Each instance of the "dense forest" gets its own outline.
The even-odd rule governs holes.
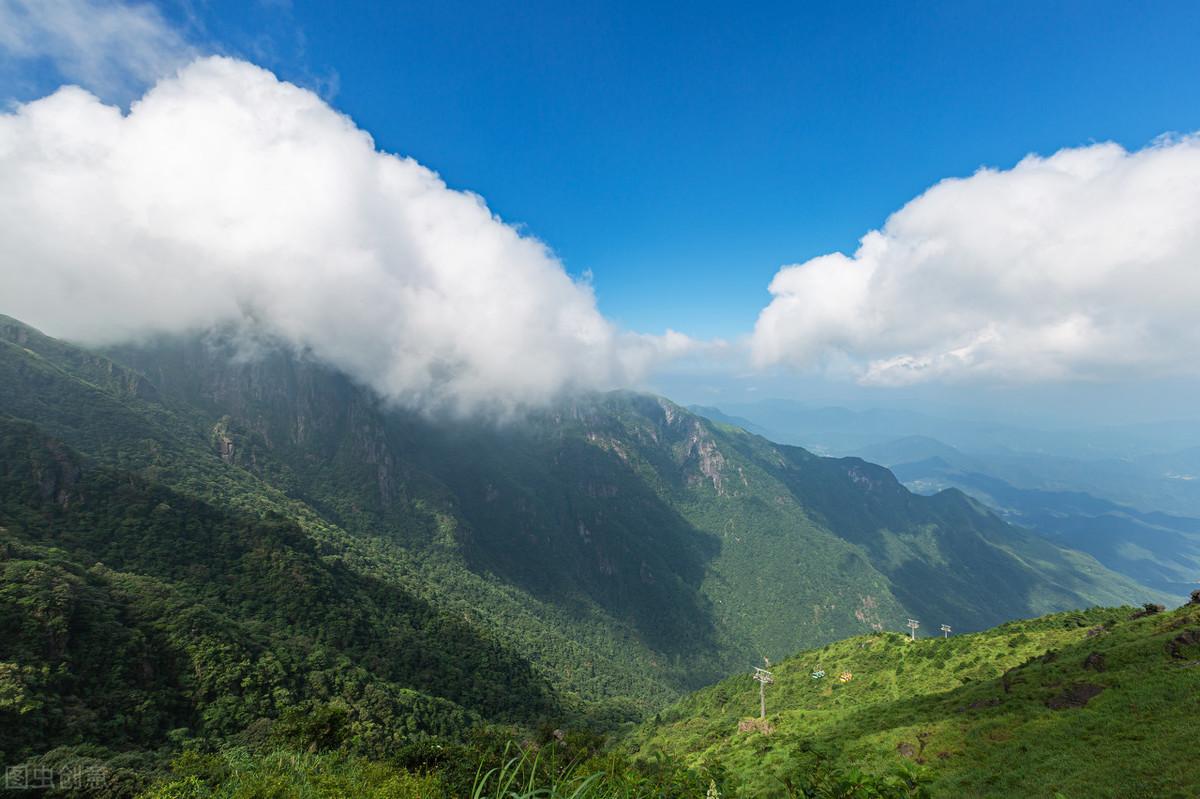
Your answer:
[[[955,490],[927,498],[908,493],[887,470],[856,459],[821,458],[697,417],[661,398],[622,393],[579,397],[516,419],[437,419],[388,406],[344,377],[283,348],[243,358],[222,338],[171,339],[101,353],[71,346],[5,317],[0,331],[0,762],[43,776],[74,768],[105,775],[96,796],[293,796],[295,785],[317,785],[312,795],[419,796],[487,795],[507,779],[633,796],[729,794],[739,784],[718,765],[613,744],[689,691],[798,649],[898,626],[908,614],[949,621],[962,631],[1062,608],[1165,599],[1080,555],[1009,526]],[[808,764],[793,785],[919,796],[922,781],[888,766],[860,779],[832,759]]]

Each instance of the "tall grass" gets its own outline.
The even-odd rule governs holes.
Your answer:
[[[543,749],[512,745],[506,751],[507,758],[501,765],[485,770],[481,766],[476,776],[470,799],[638,799],[670,795],[663,792],[663,786],[654,786],[649,779],[632,772],[625,761],[619,759],[574,761],[563,764],[555,762],[553,755],[547,757]]]

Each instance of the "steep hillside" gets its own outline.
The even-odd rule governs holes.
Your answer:
[[[758,685],[748,674],[733,677],[682,700],[639,729],[626,744],[639,758],[664,758],[722,775],[724,797],[788,797],[790,788],[820,782],[820,774],[910,774],[936,797],[1191,797],[1200,793],[1200,766],[1195,757],[1195,720],[1200,712],[1200,593],[1191,604],[1173,612],[1095,609],[1009,623],[981,633],[911,640],[895,632],[861,636],[801,653],[773,666],[775,682],[767,688],[767,725],[739,723],[758,715]]]
[[[317,640],[334,661],[355,664],[367,693],[405,690],[496,721],[568,714],[607,723],[661,706],[677,695],[758,660],[865,631],[893,627],[911,613],[969,630],[1031,613],[1154,596],[1084,557],[1005,524],[957,491],[924,498],[907,492],[888,471],[856,459],[827,459],[702,419],[661,398],[619,393],[575,398],[513,420],[430,419],[384,405],[348,379],[302,356],[261,345],[254,353],[223,338],[171,340],[97,354],[44,336],[14,320],[0,319],[0,415],[5,421],[2,533],[20,562],[52,561],[96,599],[110,591],[94,564],[229,620],[228,630],[258,630],[251,666],[274,651],[306,651]],[[271,700],[255,705],[241,721],[275,717],[302,702],[344,701],[366,722],[378,722],[353,693],[315,688],[299,655],[262,683]],[[0,643],[0,660],[40,668],[73,670],[74,651],[21,640]],[[208,728],[205,700],[183,676],[167,678],[173,710],[161,723]],[[66,465],[72,486],[62,498],[42,466],[46,459]],[[135,595],[125,616],[162,626]],[[82,739],[84,727],[63,726],[64,739]],[[182,654],[166,675],[184,674]]]
[[[542,678],[554,675],[559,692],[579,699],[608,700],[619,716],[636,712],[638,705],[657,704],[677,693],[677,680],[650,665],[645,651],[628,644],[633,634],[617,620],[601,618],[594,608],[560,608],[468,570],[457,556],[453,536],[456,523],[439,498],[408,502],[396,510],[388,524],[369,537],[349,533],[361,485],[355,476],[372,466],[365,458],[341,478],[353,490],[339,496],[336,483],[322,485],[323,475],[340,471],[315,455],[286,459],[247,454],[263,464],[267,479],[237,464],[242,450],[233,451],[226,416],[213,423],[204,407],[180,401],[142,375],[101,356],[68,346],[11,321],[0,327],[0,414],[33,425],[36,434],[76,453],[81,474],[87,477],[96,469],[124,473],[231,515],[253,519],[278,517],[296,525],[324,558],[340,558],[356,575],[385,583],[435,606],[491,640],[500,638],[531,661]],[[134,525],[155,523],[140,504],[110,507],[115,517],[104,523],[117,536],[110,546],[116,550],[129,543],[121,536]],[[297,497],[295,473],[323,487],[311,504]],[[67,551],[73,561],[90,568],[92,552]],[[400,535],[427,542],[421,548],[397,546]],[[11,521],[4,535],[25,537],[24,526]],[[170,546],[177,530],[163,527],[164,546]],[[15,480],[4,483],[5,492],[25,492]],[[353,406],[332,404],[340,415],[354,414]],[[62,509],[68,515],[82,512],[75,504]],[[0,508],[14,508],[7,493]],[[4,451],[20,460],[23,450]],[[356,442],[347,436],[347,449]]]
[[[193,404],[202,399],[227,458],[310,503],[348,529],[369,536],[384,532],[408,546],[423,544],[412,518],[434,506],[452,520],[454,547],[475,572],[499,578],[559,607],[591,608],[630,627],[660,663],[707,663],[697,679],[750,659],[888,624],[911,612],[942,614],[963,628],[981,628],[1011,617],[1075,606],[1161,598],[1089,560],[1000,523],[955,491],[934,498],[913,497],[887,471],[853,459],[822,459],[695,416],[664,400],[625,393],[579,399],[507,423],[436,422],[380,406],[346,381],[312,364],[278,355],[249,364],[197,341],[115,352],[169,393]]]
[[[293,521],[273,513],[257,516],[214,506],[128,472],[83,463],[74,451],[27,423],[0,419],[0,639],[0,750],[12,760],[58,745],[97,742],[116,747],[156,748],[177,728],[208,737],[228,736],[292,709],[337,701],[366,749],[380,751],[409,735],[460,735],[481,718],[532,722],[557,712],[555,696],[526,661],[496,639],[392,584],[355,570],[308,536]]]

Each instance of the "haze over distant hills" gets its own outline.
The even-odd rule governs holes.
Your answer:
[[[722,403],[719,407],[692,406],[694,410],[741,419],[777,440],[833,455],[863,454],[871,447],[910,437],[932,438],[967,452],[1031,453],[1092,460],[1125,458],[1169,461],[1173,454],[1180,462],[1195,465],[1200,442],[1200,420],[1194,419],[1067,428],[1061,426],[1043,429],[986,420],[894,408],[853,409],[834,405],[813,406],[800,400],[766,399],[755,402]]]
[[[746,427],[774,440],[804,445],[829,454],[852,454],[888,466],[909,489],[928,495],[954,486],[989,506],[1009,521],[1036,530],[1050,539],[1092,554],[1109,568],[1182,598],[1200,582],[1200,451],[1192,444],[1200,434],[1200,424],[1185,421],[1105,428],[1045,431],[894,410],[857,411],[835,407],[813,408],[794,402],[779,400],[729,406],[729,414],[718,408],[692,408],[703,415]]]

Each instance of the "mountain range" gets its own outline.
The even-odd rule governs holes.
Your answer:
[[[380,755],[417,736],[461,737],[476,723],[575,719],[602,729],[654,712],[682,694],[762,661],[857,634],[903,627],[906,616],[967,631],[1057,610],[1169,599],[1165,593],[1104,566],[1096,557],[1010,523],[955,487],[926,496],[907,490],[890,470],[855,457],[824,457],[691,412],[661,397],[624,392],[571,396],[513,418],[440,417],[392,406],[330,367],[283,346],[215,333],[94,350],[54,339],[14,319],[0,316],[0,606],[0,752],[9,763],[58,747],[102,742],[113,751],[149,751],[178,739],[242,736],[335,703],[359,750]]]
[[[1200,467],[1195,448],[1186,446],[1200,429],[1193,421],[1058,431],[1042,431],[893,410],[854,411],[843,408],[810,408],[783,400],[736,406],[739,417],[711,407],[694,409],[709,418],[732,422],[777,440],[812,443],[828,451],[851,454],[887,466],[910,491],[930,495],[952,487],[963,491],[1010,522],[1036,532],[1051,541],[1092,554],[1107,567],[1182,600],[1200,581]]]

